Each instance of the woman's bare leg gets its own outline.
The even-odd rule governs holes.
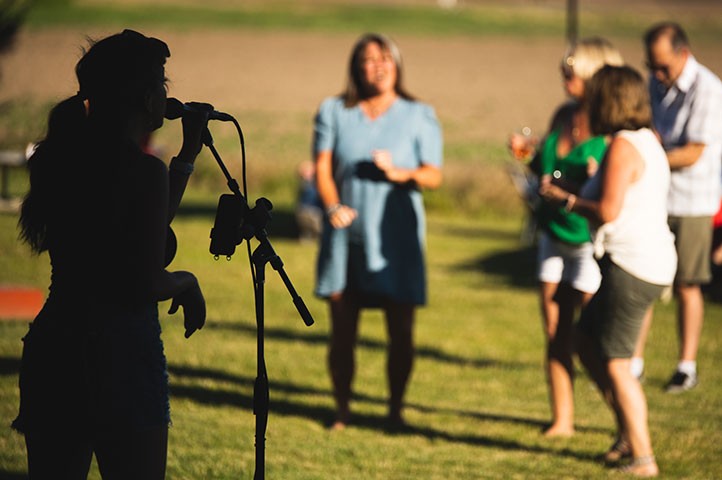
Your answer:
[[[25,439],[27,451],[28,468],[29,478],[33,480],[52,480],[60,478],[71,480],[86,480],[91,463],[93,451],[91,441],[76,432],[62,432],[58,431],[45,434],[26,435]]]
[[[609,359],[607,367],[616,407],[624,425],[632,451],[633,462],[627,472],[640,476],[657,476],[658,468],[654,460],[648,425],[647,405],[645,396],[640,384],[630,371],[628,358]],[[635,465],[635,460],[639,461],[645,459],[639,465]]]
[[[343,293],[332,296],[329,302],[331,321],[331,335],[328,353],[328,364],[332,381],[334,397],[337,411],[333,429],[343,429],[350,419],[350,409],[351,387],[355,370],[355,350],[360,309],[353,296],[347,293]]]
[[[387,365],[387,371],[390,393],[388,418],[391,423],[399,425],[403,423],[402,411],[403,407],[403,398],[413,366],[414,355],[413,332],[415,309],[413,305],[407,304],[389,303],[385,308],[386,321],[389,338],[389,345]]]
[[[540,284],[541,304],[546,340],[546,355],[545,362],[552,413],[552,425],[543,433],[547,436],[568,436],[573,434],[574,430],[573,372],[572,349],[572,330],[574,306],[572,291],[569,285],[543,282]]]
[[[165,475],[167,452],[168,429],[166,425],[132,431],[111,431],[104,434],[96,442],[95,451],[101,476],[105,480],[135,479],[140,480],[163,480]]]

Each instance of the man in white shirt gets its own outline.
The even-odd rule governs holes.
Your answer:
[[[704,315],[704,303],[701,286],[711,280],[710,256],[712,233],[712,218],[719,208],[722,191],[720,180],[722,165],[722,83],[718,77],[697,61],[691,52],[686,34],[677,23],[662,23],[652,27],[644,37],[650,80],[649,84],[654,124],[666,151],[671,171],[671,184],[668,202],[669,225],[674,234],[678,257],[678,266],[674,288],[679,303],[678,314],[680,341],[679,363],[676,370],[666,387],[667,392],[683,392],[697,385],[696,359]]]

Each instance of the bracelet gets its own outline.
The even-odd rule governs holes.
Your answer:
[[[564,208],[566,212],[571,212],[576,202],[577,198],[577,196],[573,194],[570,194],[567,198],[564,203]]]
[[[170,162],[169,170],[188,176],[192,174],[194,170],[194,164],[189,162],[180,161],[177,157],[173,157]]]
[[[327,216],[331,217],[331,216],[339,210],[342,206],[343,205],[339,203],[335,203],[327,208],[326,211]]]

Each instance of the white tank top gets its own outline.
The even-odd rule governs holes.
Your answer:
[[[674,239],[667,222],[667,201],[670,182],[670,171],[666,154],[656,137],[650,129],[645,128],[635,131],[626,130],[618,132],[616,136],[624,139],[631,143],[639,153],[644,163],[644,169],[639,179],[628,187],[619,216],[613,221],[603,225],[594,233],[594,241],[598,249],[609,255],[614,263],[637,278],[656,285],[670,285],[675,277],[677,261]],[[602,169],[583,187],[581,194],[584,198],[598,199],[601,188],[601,173]]]

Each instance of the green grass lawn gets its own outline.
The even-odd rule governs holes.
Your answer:
[[[334,412],[325,362],[328,319],[325,304],[311,296],[316,245],[291,239],[287,212],[280,206],[271,225],[271,240],[295,286],[305,300],[317,323],[304,327],[278,274],[268,267],[266,287],[266,351],[271,399],[265,467],[268,478],[301,479],[617,478],[593,459],[612,442],[613,420],[587,377],[581,371],[576,386],[578,434],[569,440],[546,440],[539,434],[549,416],[542,362],[543,343],[534,280],[534,253],[518,244],[519,219],[515,217],[430,215],[428,244],[430,305],[419,312],[416,335],[418,355],[407,399],[410,432],[393,434],[385,431],[385,332],[379,311],[365,311],[362,321],[352,427],[341,433],[325,429]],[[203,193],[191,192],[188,205],[175,224],[181,248],[172,268],[193,270],[201,280],[208,301],[208,324],[188,341],[183,338],[181,320],[161,314],[170,371],[173,426],[170,433],[168,479],[252,478],[254,467],[254,421],[251,392],[256,372],[256,336],[250,275],[244,247],[231,261],[214,261],[206,244],[216,201]],[[701,385],[691,392],[676,396],[661,392],[674,364],[676,347],[673,306],[658,305],[648,346],[646,391],[650,408],[650,429],[664,478],[720,478],[722,373],[715,366],[721,362],[722,307],[710,304],[700,354]],[[0,321],[0,478],[16,478],[25,471],[23,439],[8,428],[17,409],[16,382],[25,321]],[[15,215],[0,214],[1,283],[20,283],[45,288],[48,274],[47,256],[34,257],[15,241]]]

